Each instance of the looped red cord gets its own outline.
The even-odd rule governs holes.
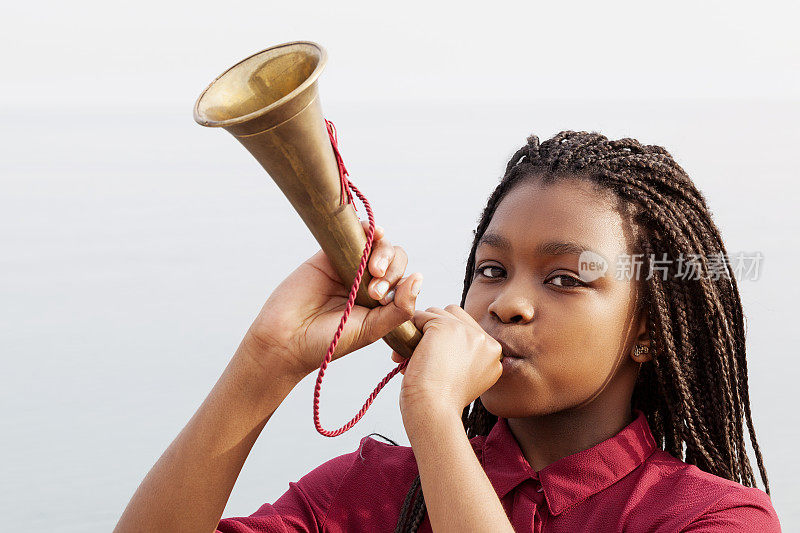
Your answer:
[[[338,147],[337,132],[334,124],[326,119],[326,126],[337,163],[342,193],[340,199],[340,205],[342,205],[344,194],[347,194],[347,203],[352,204],[357,213],[357,208],[353,202],[353,198],[348,185],[349,181],[347,178],[349,174],[345,166]]]
[[[327,365],[331,360],[337,344],[353,306],[362,277],[367,264],[373,241],[375,224],[372,210],[368,201],[348,178],[348,174],[339,151],[336,130],[332,122],[325,119],[326,125],[338,166],[342,191],[340,206],[346,194],[348,203],[355,207],[350,189],[354,191],[365,207],[368,215],[369,223],[369,229],[367,233],[367,240],[356,276],[350,290],[347,304],[339,325],[319,370],[314,391],[313,414],[315,427],[321,435],[329,437],[336,437],[351,429],[363,416],[381,389],[397,374],[405,368],[408,363],[409,359],[405,360],[394,369],[377,385],[360,410],[351,420],[339,429],[332,431],[327,430],[322,427],[319,418],[319,403],[322,381]]]

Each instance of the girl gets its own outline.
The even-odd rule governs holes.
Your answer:
[[[303,263],[272,293],[207,399],[143,481],[118,523],[117,531],[395,531],[780,531],[769,497],[768,480],[750,415],[742,305],[726,251],[703,196],[666,150],[630,139],[610,140],[597,133],[565,131],[541,143],[535,135],[515,153],[481,215],[468,260],[460,305],[414,311],[422,278],[419,272],[402,278],[408,260],[403,248],[391,245],[379,227],[368,267],[374,277],[369,290],[384,305],[371,310],[355,305],[334,354],[334,359],[374,342],[409,318],[424,334],[404,372],[399,403],[411,448],[363,438],[358,450],[328,461],[299,480],[274,504],[265,504],[253,516],[218,521],[248,453],[275,409],[302,378],[316,371],[340,319],[348,295],[322,250]],[[756,488],[756,475],[744,448],[747,431],[766,493]]]

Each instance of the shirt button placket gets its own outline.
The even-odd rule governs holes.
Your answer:
[[[523,483],[516,492],[512,520],[513,526],[519,531],[526,531],[541,532],[543,524],[541,512],[537,512],[541,507],[544,502],[544,496],[538,479],[532,479]]]

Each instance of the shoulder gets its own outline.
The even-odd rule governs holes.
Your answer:
[[[384,482],[399,487],[395,490],[401,493],[401,500],[405,497],[405,493],[419,473],[413,449],[409,446],[390,444],[367,436],[361,439],[358,449],[353,453],[354,457],[346,482],[359,484]],[[482,464],[483,435],[470,439],[470,443]]]
[[[638,473],[638,486],[648,494],[641,501],[652,510],[657,508],[663,511],[651,515],[662,523],[677,526],[682,531],[758,531],[762,533],[780,531],[780,524],[769,496],[762,490],[746,486],[701,470],[697,467],[686,463],[661,450],[657,450],[645,461]]]
[[[390,531],[394,530],[407,495],[412,484],[419,473],[412,447],[391,444],[368,437],[363,437],[355,453],[351,466],[344,477],[337,494],[332,502],[325,524],[331,531]]]
[[[357,451],[359,460],[359,474],[367,475],[391,476],[405,472],[411,474],[410,470],[414,471],[411,480],[416,476],[416,461],[411,447],[387,443],[369,436],[361,438],[359,447]]]
[[[412,448],[408,446],[396,445],[377,440],[368,436],[361,439],[359,447],[354,453],[358,459],[353,461],[354,474],[361,476],[388,476],[394,479],[407,479],[410,484],[418,474],[418,470],[415,457]],[[482,461],[482,453],[485,436],[477,436],[469,440],[478,458]]]
[[[332,511],[336,510],[337,502],[343,502],[352,497],[355,484],[366,481],[368,472],[362,466],[365,460],[365,455],[373,458],[373,467],[376,463],[374,449],[377,443],[365,436],[355,451],[337,456],[321,464],[304,475],[299,480],[288,482],[288,489],[274,503],[265,503],[249,516],[232,517],[222,519],[217,526],[217,533],[254,533],[258,531],[296,531],[301,532],[322,531]]]
[[[333,458],[321,464],[297,480],[288,482],[288,489],[273,503],[265,503],[251,515],[225,518],[218,523],[216,533],[254,533],[258,531],[299,531],[303,532],[320,531],[344,480],[353,467],[358,455],[357,450]]]
[[[418,472],[412,448],[405,446],[397,446],[380,441],[367,436],[362,438],[357,449],[346,456],[338,466],[330,471],[325,477],[328,484],[336,483],[337,489],[330,499],[329,506],[320,530],[353,532],[365,531],[391,530],[395,527],[406,494]]]
[[[361,439],[357,450],[332,458],[309,472],[297,481],[289,483],[289,488],[276,502],[263,504],[256,512],[248,517],[224,518],[219,524],[217,532],[294,531],[314,531],[349,532],[394,530],[406,496],[419,472],[412,447],[392,445],[366,436]],[[475,437],[470,441],[479,457],[484,437]]]
[[[359,489],[383,484],[389,480],[400,480],[408,476],[412,481],[416,473],[416,465],[411,447],[391,445],[377,440],[368,435],[360,439],[358,447],[354,451],[332,458],[309,472],[295,483],[291,482],[309,498],[314,500],[319,508],[327,510],[339,501],[361,501],[361,496],[368,497],[374,495],[374,491],[363,492]]]

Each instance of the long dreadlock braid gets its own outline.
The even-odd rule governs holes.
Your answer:
[[[464,306],[473,276],[477,244],[489,225],[498,205],[512,188],[526,179],[537,178],[548,184],[559,179],[584,179],[615,193],[629,217],[635,232],[635,247],[644,257],[667,263],[666,276],[648,273],[638,305],[645,312],[653,348],[653,360],[642,365],[633,393],[632,407],[643,410],[657,443],[670,454],[705,471],[750,486],[756,486],[756,479],[746,452],[743,424],[746,424],[763,485],[769,495],[769,485],[750,410],[745,352],[745,322],[738,289],[722,240],[703,195],[663,147],[643,144],[629,137],[613,141],[598,133],[563,131],[540,144],[538,136],[529,136],[526,144],[513,155],[481,215],[468,259],[460,307]],[[395,533],[416,532],[426,513],[419,476],[415,477],[402,507]],[[498,419],[486,410],[478,398],[463,410],[462,421],[468,438],[488,434]],[[684,279],[676,269],[687,266],[669,259],[687,256],[695,258],[695,279]],[[722,267],[708,263],[711,257],[722,261]]]

